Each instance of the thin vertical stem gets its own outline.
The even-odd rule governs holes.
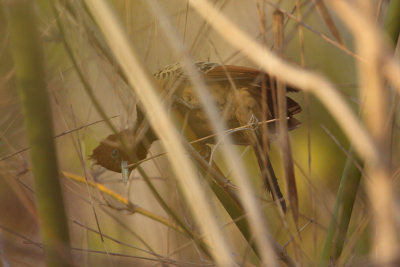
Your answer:
[[[59,173],[53,135],[53,127],[50,103],[47,92],[42,50],[37,29],[34,1],[11,1],[4,2],[8,20],[15,68],[15,76],[24,113],[26,133],[30,144],[30,155],[33,175],[35,179],[35,185],[36,197],[41,225],[40,225],[42,240],[46,257],[46,265],[51,266],[68,266],[71,260],[69,248],[69,236],[67,222],[59,179]]]

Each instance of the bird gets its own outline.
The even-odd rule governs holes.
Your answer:
[[[276,81],[263,71],[254,68],[234,65],[227,65],[211,62],[195,62],[194,66],[204,81],[218,111],[218,115],[222,118],[229,130],[248,125],[253,125],[241,131],[235,131],[231,134],[234,145],[248,145],[252,147],[255,153],[257,160],[266,189],[271,193],[274,200],[278,200],[282,209],[286,211],[286,204],[268,155],[268,144],[265,144],[265,135],[269,141],[277,134],[277,90]],[[198,138],[212,136],[203,142],[207,144],[216,144],[218,140],[201,102],[195,91],[189,75],[186,74],[185,69],[180,63],[175,63],[165,67],[153,75],[156,82],[160,88],[160,93],[171,108],[175,109],[184,116],[188,125]],[[135,128],[122,130],[119,134],[119,138],[114,134],[108,135],[94,150],[90,157],[95,163],[109,170],[116,172],[123,172],[123,163],[130,166],[135,162],[145,159],[152,143],[158,139],[156,134],[146,121],[146,117],[141,108],[137,108],[137,119]],[[290,97],[286,96],[287,120],[288,130],[292,130],[300,126],[300,122],[292,116],[302,111],[300,105]],[[295,87],[287,87],[285,92],[299,92]],[[129,153],[122,147],[120,140],[127,144]],[[267,127],[257,126],[262,121],[268,121]],[[130,172],[134,167],[129,168]]]

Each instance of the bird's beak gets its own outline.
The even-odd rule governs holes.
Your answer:
[[[121,170],[123,183],[126,184],[129,178],[130,172],[128,168],[128,161],[122,161],[121,164]]]

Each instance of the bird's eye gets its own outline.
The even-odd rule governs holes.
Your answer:
[[[111,154],[111,157],[115,160],[119,158],[119,151],[116,147],[115,150],[114,148]]]

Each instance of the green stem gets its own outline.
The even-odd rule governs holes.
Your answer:
[[[206,180],[210,186],[210,187],[233,221],[254,252],[257,257],[258,264],[259,264],[260,254],[258,249],[253,239],[246,213],[243,209],[237,192],[231,189],[229,185],[224,186],[224,184],[229,182],[229,180],[211,166],[200,156],[190,144],[186,144],[186,149],[197,164],[202,170],[202,175]],[[270,237],[270,240],[279,259],[283,261],[288,267],[296,266],[296,263],[288,255],[285,249],[274,239]]]
[[[26,132],[31,149],[30,154],[33,175],[35,180],[36,197],[40,222],[40,228],[46,259],[46,266],[69,266],[71,262],[67,221],[59,178],[58,166],[53,136],[53,127],[50,103],[47,92],[42,49],[38,33],[34,2],[10,0],[4,3],[9,26],[15,70],[15,78],[19,92],[24,116]]]
[[[350,149],[341,178],[333,213],[326,237],[320,262],[320,266],[327,266],[331,262],[336,262],[340,256],[342,251],[350,220],[356,197],[361,175],[357,175],[350,177],[349,174],[351,166],[351,161],[352,149]]]
[[[388,7],[387,13],[385,18],[384,29],[386,33],[393,43],[395,47],[398,41],[400,30],[400,1],[398,0],[391,0]]]

